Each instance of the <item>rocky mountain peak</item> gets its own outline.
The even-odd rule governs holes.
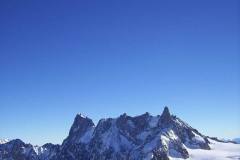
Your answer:
[[[7,143],[14,145],[17,145],[22,146],[26,144],[21,140],[19,139],[13,139],[15,140],[11,140],[11,141]]]
[[[171,123],[172,117],[169,110],[167,106],[165,106],[163,111],[160,117],[159,121],[158,125],[159,123],[159,126],[165,125],[169,125],[170,121]]]
[[[93,121],[89,118],[81,114],[77,114],[72,125],[68,136],[63,142],[62,146],[65,147],[69,145],[67,144],[74,143],[85,143],[89,141],[90,140],[93,133],[94,127],[95,127]]]
[[[164,117],[171,117],[171,115],[168,107],[166,106],[165,105],[163,112],[161,116]]]
[[[12,155],[16,154],[20,155],[27,153],[23,152],[27,149],[31,151],[31,154],[24,155],[27,157],[35,157],[28,160],[65,160],[67,159],[72,160],[85,159],[98,160],[109,159],[113,160],[126,159],[130,159],[134,160],[139,159],[144,159],[148,160],[153,159],[162,159],[166,160],[170,157],[177,158],[181,158],[185,159],[190,157],[187,149],[210,149],[209,142],[206,137],[180,119],[175,116],[171,115],[168,107],[165,107],[161,115],[162,116],[152,116],[147,112],[144,114],[137,116],[129,116],[125,113],[116,118],[111,118],[101,119],[95,128],[93,121],[89,118],[81,114],[77,114],[72,125],[68,136],[64,141],[61,146],[48,144],[33,150],[31,145],[24,144],[20,141],[16,143],[21,145],[14,145],[13,149],[9,150],[7,144],[0,145],[0,160],[1,160],[1,152],[9,152],[7,156],[11,158]],[[13,150],[20,151],[16,153],[11,151]]]
[[[80,133],[79,132],[83,133],[89,128],[94,126],[94,125],[93,121],[89,118],[85,116],[84,116],[81,114],[77,114],[75,118],[72,126],[70,130],[69,135],[75,134],[76,132]]]

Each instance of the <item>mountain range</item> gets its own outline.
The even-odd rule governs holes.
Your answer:
[[[170,114],[168,107],[165,107],[161,115],[153,116],[148,113],[133,117],[128,115],[125,113],[116,118],[101,119],[96,126],[91,119],[80,114],[77,114],[71,127],[68,135],[61,145],[56,145],[49,143],[42,146],[35,146],[25,143],[19,139],[8,141],[2,141],[0,144],[0,160],[173,160],[190,159],[194,160],[215,159],[221,160],[240,159],[240,145],[230,142],[225,142],[216,138],[212,138],[204,135],[176,116]]]

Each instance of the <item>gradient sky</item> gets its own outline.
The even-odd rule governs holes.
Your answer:
[[[169,106],[171,112],[184,120],[204,134],[212,136],[231,138],[240,136],[240,36],[240,1],[236,0],[154,0],[150,1],[134,0],[105,0],[101,1],[77,0],[69,1],[55,0],[51,1],[17,0],[0,0],[0,138],[19,138],[25,141],[40,145],[47,142],[60,143],[67,135],[76,114],[80,112],[93,119],[95,123],[102,117],[116,117],[125,112],[132,116],[141,114],[147,111],[154,115],[161,114],[164,106]]]

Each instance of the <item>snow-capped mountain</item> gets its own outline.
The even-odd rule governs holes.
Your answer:
[[[152,116],[148,113],[138,116],[132,117],[124,114],[116,118],[101,119],[96,126],[91,119],[80,114],[77,114],[72,125],[67,138],[63,141],[62,145],[45,144],[44,146],[38,147],[23,143],[21,140],[14,140],[4,144],[0,145],[0,160],[171,160],[190,159],[197,160],[209,158],[212,159],[219,159],[240,158],[240,145],[231,143],[224,143],[215,139],[213,139],[203,135],[198,131],[177,117],[170,114],[169,109],[165,106],[163,113],[157,116]]]
[[[0,160],[47,160],[55,158],[54,156],[58,153],[60,147],[59,145],[47,144],[44,145],[40,147],[36,146],[32,146],[31,144],[27,144],[20,140],[20,139],[16,139],[0,145]]]
[[[9,142],[9,140],[7,139],[0,139],[0,144],[3,144]]]
[[[236,143],[240,144],[240,138],[235,138],[231,141],[237,142]]]

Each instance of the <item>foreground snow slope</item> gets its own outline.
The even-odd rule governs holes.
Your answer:
[[[187,159],[192,160],[239,160],[240,158],[240,144],[228,143],[218,142],[211,139],[209,139],[210,143],[211,150],[193,149],[187,149],[189,153],[190,157]],[[171,158],[171,160],[183,160],[180,158]]]

